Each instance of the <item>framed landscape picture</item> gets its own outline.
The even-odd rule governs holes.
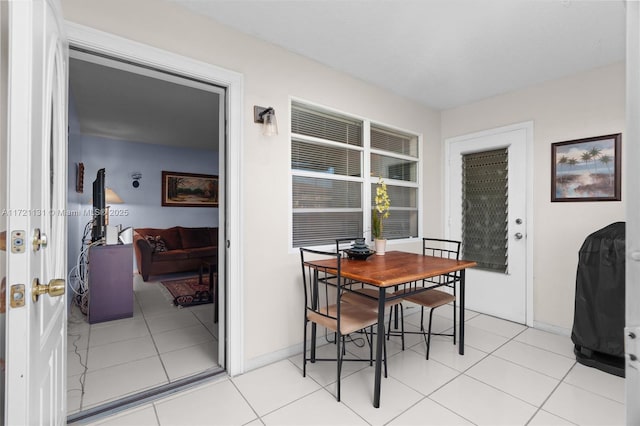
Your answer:
[[[552,143],[551,196],[551,202],[572,201],[621,201],[621,133],[614,134],[562,142]]]
[[[212,175],[162,171],[162,206],[173,207],[218,207],[218,176]]]

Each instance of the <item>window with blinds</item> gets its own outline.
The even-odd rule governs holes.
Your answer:
[[[385,221],[385,238],[399,238],[416,237],[418,233],[418,136],[382,128],[369,123],[372,133],[364,135],[365,121],[293,101],[291,116],[292,230],[293,247],[333,245],[336,238],[360,236],[370,231],[371,209],[364,206],[373,206],[371,187],[374,195],[378,177],[385,179],[392,202],[391,217]],[[370,176],[365,176],[365,170],[370,170]]]
[[[387,239],[398,239],[418,236],[418,165],[418,136],[387,129],[373,124],[371,125],[370,142],[371,149],[370,158],[370,164],[371,176],[382,177],[387,184],[387,191],[391,201],[390,216],[384,221],[383,236]],[[378,179],[371,179],[371,210],[374,206],[375,189]]]
[[[504,273],[508,272],[508,217],[508,153],[507,148],[463,155],[462,164],[463,171],[462,194],[462,252],[464,258],[473,259],[478,263],[477,268]]]

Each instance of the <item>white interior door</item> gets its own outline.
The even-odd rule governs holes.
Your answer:
[[[62,30],[63,21],[58,13],[60,9],[55,0],[25,0],[8,2],[9,31],[8,90],[7,240],[7,282],[10,304],[7,310],[7,339],[5,425],[50,424],[61,425],[66,423],[66,299],[63,295],[66,263],[66,160],[67,46]],[[43,294],[32,300],[32,290],[37,279],[43,287],[39,287]]]
[[[528,227],[527,212],[527,145],[532,126],[526,125],[522,127],[515,126],[454,138],[446,141],[446,154],[448,158],[447,183],[448,237],[454,239],[463,241],[463,256],[469,260],[480,260],[469,256],[472,244],[483,246],[477,240],[471,241],[470,232],[464,232],[463,220],[470,229],[469,219],[470,213],[464,218],[464,209],[486,209],[483,203],[470,203],[464,194],[463,155],[499,150],[506,150],[507,173],[504,185],[507,192],[506,203],[506,218],[487,210],[482,215],[482,222],[477,220],[473,226],[487,233],[493,233],[495,228],[504,233],[504,241],[493,245],[493,249],[488,246],[481,250],[504,251],[504,269],[500,270],[481,267],[473,268],[467,270],[466,305],[469,309],[524,324],[530,324],[531,320],[527,318],[528,299],[529,295],[527,267],[527,231]]]
[[[625,356],[626,360],[625,377],[626,425],[640,425],[640,359],[640,295],[640,187],[637,183],[640,179],[640,170],[637,166],[640,161],[640,122],[636,119],[640,113],[640,3],[629,1],[626,5],[627,15],[626,78],[627,84],[625,141],[623,145],[623,177],[625,194],[622,195],[626,203],[626,241],[627,259],[626,263],[625,312],[626,316],[625,329]]]

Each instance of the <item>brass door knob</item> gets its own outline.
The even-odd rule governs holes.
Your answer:
[[[54,279],[50,280],[48,285],[44,285],[40,284],[39,279],[35,278],[32,283],[32,298],[33,302],[37,302],[40,295],[48,294],[52,297],[62,296],[65,292],[65,279]]]

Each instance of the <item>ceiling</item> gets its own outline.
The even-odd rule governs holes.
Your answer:
[[[223,24],[277,45],[436,109],[446,109],[623,60],[625,55],[625,1],[517,0],[218,0],[169,0],[200,14],[206,15]]]
[[[209,90],[220,90],[202,83],[198,83],[87,54],[73,52],[69,64],[70,101],[76,114],[80,133],[86,136],[92,136],[136,142],[211,150],[218,150],[219,118],[220,95]]]
[[[599,1],[543,0],[388,0],[168,0],[196,13],[205,15],[220,23],[279,46],[433,108],[447,109],[624,60],[625,54],[625,6],[622,0]],[[200,91],[195,88],[125,72],[116,68],[83,61],[70,61],[70,85],[81,133],[140,142],[188,146],[211,149],[211,138],[217,139],[217,101],[210,101],[213,94]]]

